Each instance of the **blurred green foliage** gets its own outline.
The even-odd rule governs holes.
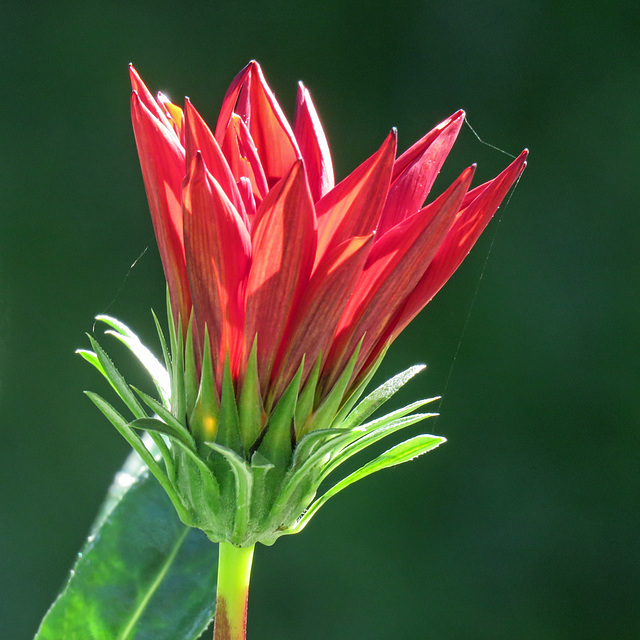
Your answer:
[[[392,126],[398,126],[401,150],[461,106],[482,139],[513,154],[530,147],[530,164],[514,194],[455,277],[393,347],[379,379],[423,360],[430,367],[397,402],[445,392],[440,417],[429,427],[450,441],[428,457],[357,484],[327,508],[302,534],[257,551],[248,621],[251,639],[332,638],[544,639],[637,638],[640,633],[640,520],[638,350],[640,319],[640,280],[638,202],[640,6],[633,2],[575,3],[564,0],[338,1],[84,2],[7,4],[0,22],[0,76],[2,80],[0,207],[0,627],[4,638],[30,638],[66,576],[113,475],[127,455],[127,445],[80,391],[100,388],[99,377],[74,353],[99,312],[118,316],[154,345],[150,307],[163,310],[165,291],[130,126],[127,63],[132,60],[148,84],[179,101],[185,93],[212,120],[228,83],[249,58],[258,58],[287,113],[292,114],[297,79],[305,80],[325,124],[340,178],[374,151]],[[468,163],[479,162],[478,178],[485,181],[507,164],[509,157],[480,143],[466,127],[435,189],[440,192]]]

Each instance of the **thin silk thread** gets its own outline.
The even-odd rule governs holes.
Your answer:
[[[486,269],[497,236],[498,228],[502,220],[504,214],[517,187],[521,177],[520,174],[511,189],[507,199],[503,206],[499,208],[489,246],[478,280],[470,301],[468,310],[454,353],[445,382],[439,407],[441,414],[445,401],[446,395],[466,332]],[[502,149],[483,140],[471,125],[466,117],[464,122],[480,143],[509,157],[515,160],[516,156]],[[435,418],[435,424],[440,420],[440,414]]]

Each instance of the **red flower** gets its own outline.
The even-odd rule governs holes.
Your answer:
[[[526,165],[526,150],[494,179],[469,191],[475,166],[466,169],[442,195],[423,205],[464,121],[464,111],[455,112],[396,159],[396,132],[389,133],[379,150],[336,186],[327,141],[307,88],[299,84],[293,128],[287,121],[256,62],[251,62],[234,80],[226,94],[213,133],[187,99],[183,111],[160,94],[155,100],[132,67],[132,119],[147,193],[176,323],[180,322],[184,333],[191,318],[198,363],[208,334],[216,385],[220,388],[226,357],[235,383],[242,383],[253,344],[257,340],[258,375],[262,397],[271,401],[281,395],[305,359],[301,386],[318,365],[321,396],[327,395],[359,347],[351,384],[363,378],[384,349],[432,298],[461,263]]]

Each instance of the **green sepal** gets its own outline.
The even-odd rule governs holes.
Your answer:
[[[446,442],[446,438],[425,434],[414,437],[393,447],[349,475],[326,492],[317,500],[313,503],[290,531],[290,533],[299,533],[320,508],[331,498],[348,486],[378,471],[410,461]]]
[[[240,425],[234,387],[231,374],[228,356],[225,360],[222,383],[218,431],[214,442],[241,455],[244,455],[244,449],[240,434]]]
[[[239,456],[236,452],[216,443],[206,442],[206,446],[223,456],[231,469],[235,479],[235,492],[230,501],[230,509],[234,517],[232,537],[228,540],[237,545],[242,545],[246,535],[249,523],[250,515],[253,478],[252,470],[244,459]]]
[[[257,336],[255,337],[248,361],[247,367],[238,402],[239,426],[240,434],[246,457],[258,439],[265,423],[265,415],[261,396],[257,364]]]
[[[309,430],[311,426],[309,419],[314,408],[316,394],[322,360],[322,354],[319,354],[315,364],[298,398],[294,419],[296,441],[299,441]]]
[[[208,331],[205,331],[205,335],[199,388],[193,411],[189,416],[189,426],[197,442],[214,441],[218,432],[220,408],[218,402],[213,372],[213,368],[209,343]]]
[[[253,483],[251,499],[251,513],[252,533],[258,534],[264,530],[266,520],[269,514],[270,503],[268,491],[269,485],[269,476],[276,467],[257,450],[251,457],[251,469],[253,476]]]
[[[212,470],[202,459],[199,454],[178,440],[174,440],[177,447],[175,451],[176,463],[176,489],[186,507],[188,514],[180,519],[187,524],[200,528],[215,542],[225,538],[228,525],[222,516],[222,499],[220,486]]]
[[[170,407],[170,379],[167,370],[161,364],[152,352],[145,346],[142,343],[138,337],[128,326],[116,319],[105,315],[98,315],[95,320],[103,322],[112,328],[112,330],[108,330],[104,333],[114,336],[125,345],[138,360],[148,372],[154,383],[163,403],[166,407]]]

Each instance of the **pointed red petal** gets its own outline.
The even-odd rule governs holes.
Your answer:
[[[390,325],[389,332],[392,341],[435,295],[456,270],[467,255],[496,211],[509,190],[516,181],[526,166],[528,151],[524,150],[502,173],[492,180],[470,191],[465,198],[460,211],[451,230],[418,284]]]
[[[229,125],[233,114],[236,109],[236,105],[241,89],[250,79],[253,62],[251,62],[241,70],[232,81],[224,97],[215,129],[215,137],[221,147],[224,141],[227,128]]]
[[[167,118],[184,147],[183,126],[183,112],[181,108],[171,102],[167,96],[160,92],[158,92],[156,98],[157,103]]]
[[[249,350],[257,334],[259,376],[261,388],[266,389],[291,310],[295,307],[303,289],[307,286],[315,254],[316,230],[315,212],[306,179],[302,161],[297,161],[287,176],[271,190],[256,213],[252,236],[253,257],[247,285],[247,295],[245,329],[245,343]]]
[[[208,127],[190,101],[185,99],[185,139],[186,163],[189,167],[196,152],[200,150],[207,169],[219,184],[245,222],[248,228],[248,223],[243,202],[234,177],[224,156],[216,140]]]
[[[195,153],[183,193],[183,209],[185,236],[186,260],[193,301],[199,344],[203,345],[205,325],[208,330],[217,381],[221,379],[225,356],[229,356],[232,373],[236,373],[239,365],[238,359],[244,318],[244,294],[250,259],[251,245],[247,230],[236,210],[219,185],[207,170],[201,154]]]
[[[364,339],[356,366],[356,372],[372,350],[394,314],[414,288],[448,233],[470,184],[475,166],[464,171],[452,186],[434,202],[396,226],[374,245],[353,295],[342,316],[336,332],[336,339],[327,366],[330,382],[334,381],[364,335]]]
[[[396,149],[396,134],[394,129],[387,137],[378,151],[358,167],[317,203],[318,225],[318,247],[316,260],[317,264],[327,250],[354,236],[368,235],[375,230],[387,196]]]
[[[185,259],[181,202],[181,185],[184,174],[184,152],[173,130],[144,105],[136,91],[132,95],[132,122],[153,224],[168,286],[175,320],[177,322],[179,314],[182,319],[182,326],[186,329],[191,310],[191,301]]]
[[[292,165],[300,156],[293,133],[274,95],[267,84],[259,64],[253,61],[235,78],[225,96],[216,129],[216,139],[220,142],[224,139],[226,130],[231,121],[232,114],[235,110],[240,115],[247,126],[255,145],[269,185],[272,186],[290,171]]]
[[[267,180],[259,158],[256,147],[246,126],[239,116],[234,115],[229,124],[222,147],[223,152],[236,181],[240,182],[243,177],[248,179],[251,185],[253,196],[257,204],[261,203],[268,191]],[[247,204],[245,199],[245,209]]]
[[[293,163],[301,157],[292,130],[266,81],[259,65],[254,63],[251,86],[251,114],[248,127],[257,149],[267,178],[267,182],[271,186],[288,173]]]
[[[137,93],[141,102],[151,113],[155,117],[164,125],[169,129],[173,131],[173,127],[163,108],[158,104],[142,80],[134,67],[130,63],[129,68],[129,74],[133,92]]]
[[[335,186],[333,166],[329,148],[325,134],[308,91],[300,81],[298,90],[294,120],[294,133],[304,161],[310,188],[315,203]]]
[[[456,139],[464,120],[465,115],[463,111],[459,111],[442,122],[399,157],[394,164],[392,183],[378,229],[378,238],[392,227],[422,207],[444,162]]]
[[[301,386],[321,353],[326,357],[329,351],[336,327],[343,311],[353,291],[373,242],[373,233],[368,236],[357,237],[347,240],[326,254],[315,270],[303,295],[295,309],[288,333],[288,337],[279,356],[278,372],[274,377],[278,392],[284,391],[288,382],[295,374],[304,356],[305,362]]]

